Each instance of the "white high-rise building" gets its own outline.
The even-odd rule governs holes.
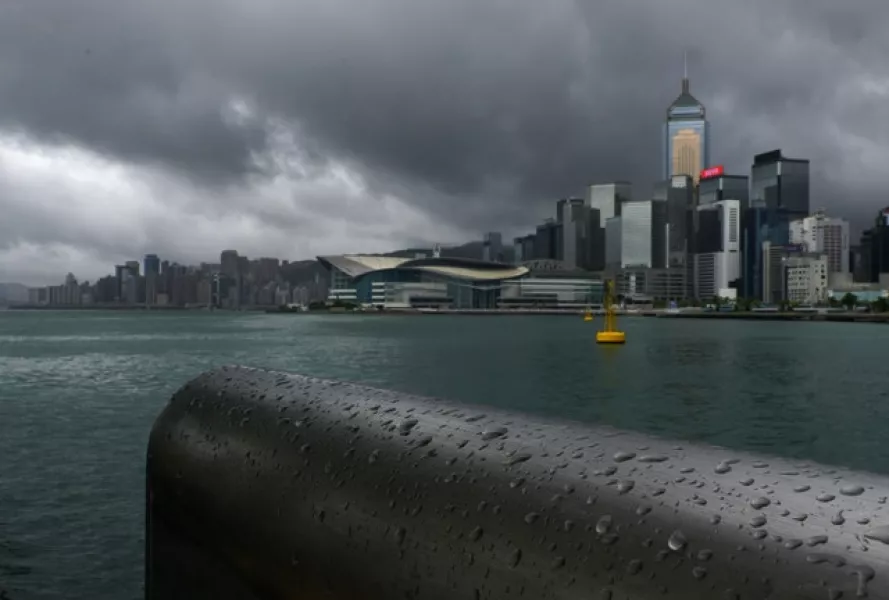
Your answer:
[[[664,268],[667,254],[667,203],[659,200],[646,200],[644,201],[628,201],[623,203],[621,211],[621,247],[620,252],[621,268]]]
[[[699,233],[699,252],[694,255],[694,278],[695,296],[700,299],[707,299],[722,295],[722,291],[728,289],[731,283],[741,276],[740,219],[741,202],[737,200],[722,200],[711,204],[698,207]]]
[[[587,194],[586,203],[590,208],[594,208],[599,210],[600,219],[599,226],[604,228],[606,221],[610,218],[617,216],[621,216],[622,204],[631,199],[631,184],[627,182],[613,182],[615,183],[595,184],[588,187]]]
[[[843,219],[828,217],[823,209],[808,217],[790,222],[790,243],[804,245],[807,252],[827,255],[828,264],[827,268],[830,274],[851,272],[849,223]]]

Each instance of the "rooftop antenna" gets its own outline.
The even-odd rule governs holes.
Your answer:
[[[683,72],[682,89],[683,93],[689,93],[688,64],[688,51],[685,49],[683,57]]]

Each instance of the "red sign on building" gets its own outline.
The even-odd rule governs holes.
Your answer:
[[[702,170],[700,173],[699,180],[707,179],[722,176],[724,173],[724,168],[722,164]]]

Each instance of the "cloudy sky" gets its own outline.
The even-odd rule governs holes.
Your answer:
[[[889,4],[884,0],[708,0],[373,0],[1,0],[0,5],[0,281],[54,282],[70,270],[87,279],[108,272],[114,263],[153,252],[178,261],[214,260],[225,247],[248,254],[300,259],[323,253],[385,250],[423,241],[455,242],[473,239],[489,228],[515,234],[551,213],[554,198],[580,193],[586,183],[628,178],[645,194],[659,174],[661,128],[665,108],[679,92],[683,51],[689,49],[692,92],[707,106],[712,124],[712,159],[732,172],[747,173],[753,153],[781,147],[789,155],[812,159],[814,207],[825,206],[860,224],[887,201],[889,150]]]

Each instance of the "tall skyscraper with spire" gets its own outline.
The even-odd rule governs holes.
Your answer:
[[[681,93],[668,108],[664,131],[663,177],[664,181],[675,175],[689,175],[697,183],[702,169],[709,167],[709,124],[706,119],[706,108],[690,93],[686,53],[685,57]]]

